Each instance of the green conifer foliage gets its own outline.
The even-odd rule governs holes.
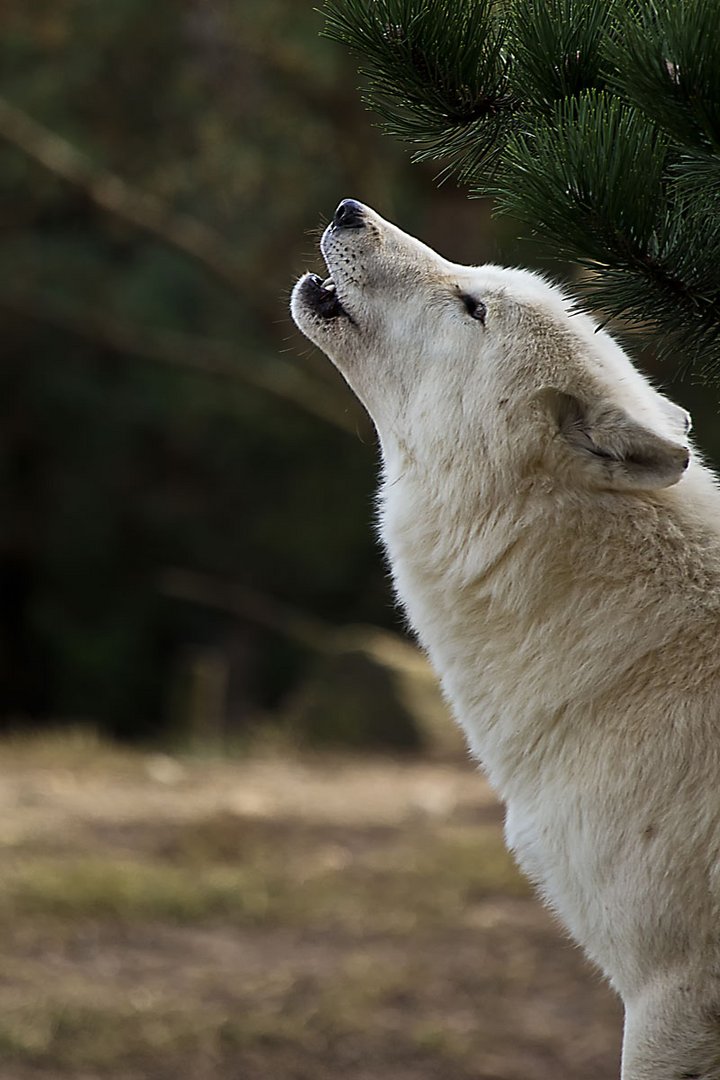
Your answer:
[[[658,346],[674,349],[680,368],[692,364],[706,378],[720,372],[720,270],[716,254],[720,245],[720,17],[717,0],[495,0],[326,0],[327,32],[361,55],[369,104],[381,115],[387,131],[416,145],[415,159],[436,158],[474,194],[495,195],[497,210],[511,214],[559,257],[579,262],[588,272],[582,280],[595,305],[655,332]]]

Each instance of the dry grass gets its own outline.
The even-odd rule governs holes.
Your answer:
[[[221,919],[235,925],[302,925],[308,927],[332,926],[357,932],[387,931],[412,932],[423,926],[462,921],[470,905],[485,897],[527,895],[527,888],[510,861],[496,828],[475,829],[471,835],[404,836],[402,842],[378,841],[369,853],[351,860],[339,845],[322,846],[308,831],[302,838],[305,847],[251,845],[243,850],[238,838],[234,860],[227,852],[219,859],[212,842],[230,843],[227,822],[204,821],[203,828],[210,844],[199,858],[196,829],[178,830],[174,853],[139,859],[115,853],[53,856],[27,854],[7,862],[0,887],[0,917],[7,927],[24,918],[109,919],[125,922],[155,920],[188,923]],[[268,845],[276,844],[277,829],[268,834]],[[298,834],[288,825],[288,833],[298,843]]]
[[[502,846],[499,812],[481,779],[466,766],[353,759],[252,757],[244,761],[192,761],[122,753],[77,735],[71,739],[13,740],[0,748],[0,1053],[3,1080],[112,1078],[116,1080],[328,1080],[342,1074],[348,1080],[493,1080],[608,1079],[616,1073],[619,1018],[616,1004],[531,898]]]

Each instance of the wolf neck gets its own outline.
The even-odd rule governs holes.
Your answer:
[[[666,644],[679,629],[663,619],[654,591],[631,577],[616,581],[600,556],[548,514],[547,501],[533,491],[507,498],[494,512],[449,486],[433,492],[411,472],[384,483],[381,493],[380,532],[390,557],[397,593],[441,680],[472,749],[483,762],[496,789],[507,798],[525,768],[537,768],[537,757],[546,753],[548,740],[581,711],[586,712],[644,655]]]

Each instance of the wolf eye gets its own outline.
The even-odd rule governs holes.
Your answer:
[[[460,298],[468,314],[473,318],[479,320],[484,326],[487,310],[486,305],[480,300],[468,294],[461,294]]]

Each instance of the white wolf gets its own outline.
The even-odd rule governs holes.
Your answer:
[[[492,266],[453,265],[355,200],[342,201],[320,244],[332,280],[305,274],[292,291],[292,315],[302,331],[328,354],[371,414],[379,434],[384,461],[379,522],[400,600],[428,652],[470,744],[507,807],[506,837],[521,866],[621,995],[626,1011],[622,1080],[720,1079],[720,496],[714,477],[688,449],[689,416],[653,389],[614,341],[537,274]]]

